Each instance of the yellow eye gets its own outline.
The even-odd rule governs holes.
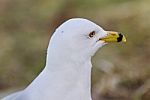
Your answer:
[[[89,33],[89,37],[91,38],[95,35],[95,31],[93,31]]]

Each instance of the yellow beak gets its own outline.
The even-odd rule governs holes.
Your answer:
[[[111,31],[107,31],[108,34],[104,37],[103,37],[98,40],[101,40],[107,43],[112,42],[126,42],[126,40],[125,36],[118,32]]]

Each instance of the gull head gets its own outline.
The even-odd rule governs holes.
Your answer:
[[[121,33],[112,31],[106,31],[98,25],[93,22],[86,19],[80,18],[74,18],[65,22],[56,29],[50,41],[50,43],[48,49],[48,53],[53,51],[57,51],[58,56],[63,55],[65,59],[66,55],[70,55],[69,56],[73,55],[85,57],[90,57],[94,55],[97,50],[106,44],[114,42],[126,42],[126,38]]]

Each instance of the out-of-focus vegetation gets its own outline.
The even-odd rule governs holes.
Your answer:
[[[43,68],[45,63],[46,49],[51,35],[56,27],[60,25],[63,21],[73,17],[80,17],[87,18],[95,22],[107,30],[114,30],[122,32],[127,36],[127,43],[123,44],[112,44],[108,45],[103,48],[97,53],[93,59],[92,84],[93,87],[92,92],[93,96],[93,100],[150,100],[150,0],[0,0],[0,90],[3,91],[8,89],[21,87],[26,86],[36,77]]]

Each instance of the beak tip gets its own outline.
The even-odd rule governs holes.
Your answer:
[[[126,43],[127,41],[124,35],[122,41],[122,42]]]

